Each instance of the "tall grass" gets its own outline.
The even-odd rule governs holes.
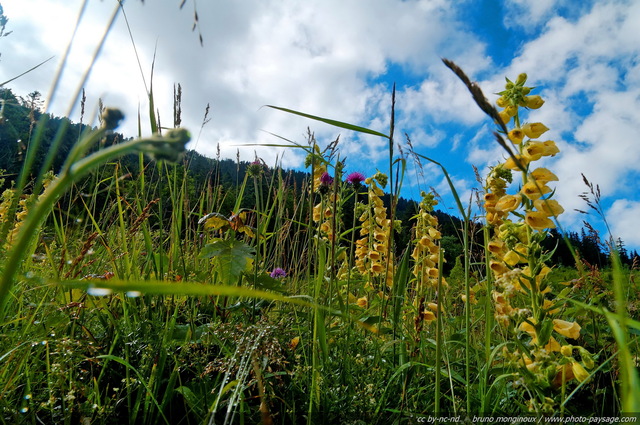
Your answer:
[[[190,179],[189,162],[179,159],[189,135],[184,129],[160,129],[152,107],[148,119],[155,135],[105,147],[99,141],[118,124],[119,112],[106,108],[101,127],[82,135],[55,176],[29,187],[27,177],[43,133],[41,123],[35,130],[22,174],[10,198],[3,198],[1,302],[3,317],[0,348],[0,418],[3,423],[180,424],[203,423],[416,423],[426,415],[464,415],[610,416],[638,412],[637,333],[640,329],[630,307],[637,306],[636,271],[623,268],[613,252],[610,275],[592,269],[567,282],[556,269],[529,286],[546,285],[559,301],[549,311],[557,309],[583,327],[578,338],[559,338],[567,348],[552,362],[527,329],[534,326],[538,341],[550,341],[552,331],[543,319],[530,321],[525,310],[509,327],[493,317],[497,310],[491,222],[484,227],[485,247],[474,246],[476,225],[441,162],[414,151],[413,158],[438,165],[448,183],[462,221],[463,259],[449,276],[444,276],[440,228],[433,214],[436,198],[427,192],[415,205],[409,245],[401,248],[397,207],[407,162],[394,139],[395,100],[391,103],[389,134],[281,107],[275,109],[333,125],[340,129],[382,138],[388,142],[388,169],[371,176],[346,176],[338,139],[324,146],[310,133],[306,144],[282,144],[306,152],[309,179],[299,188],[278,164],[268,165],[256,157],[235,190],[223,185],[217,172],[194,188]],[[500,115],[455,64],[447,63],[463,79],[482,109],[495,119]],[[174,90],[174,127],[179,126],[181,89]],[[129,154],[138,155],[137,169],[128,169],[117,158]],[[518,300],[535,298],[533,289]],[[517,158],[501,135],[498,140]],[[530,267],[540,267],[531,254]],[[154,105],[151,81],[148,100]]]

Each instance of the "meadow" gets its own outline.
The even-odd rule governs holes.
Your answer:
[[[155,135],[105,144],[123,116],[117,109],[102,109],[99,127],[85,129],[69,151],[58,150],[67,129],[62,124],[43,153],[47,113],[35,122],[20,174],[8,186],[1,198],[0,361],[0,419],[4,423],[54,424],[419,423],[427,417],[534,417],[542,421],[560,417],[620,418],[640,412],[640,384],[638,377],[637,267],[623,265],[612,241],[608,266],[601,269],[585,262],[567,239],[558,241],[574,254],[574,267],[554,267],[546,242],[564,209],[553,197],[558,178],[551,169],[536,166],[539,159],[562,154],[554,142],[541,137],[549,129],[535,115],[545,101],[528,86],[526,73],[507,81],[504,91],[490,101],[454,62],[444,61],[496,127],[494,143],[502,144],[507,158],[480,179],[482,217],[472,217],[442,166],[460,215],[459,241],[463,251],[445,276],[441,226],[434,213],[439,197],[428,192],[415,202],[415,214],[401,223],[396,210],[408,162],[441,164],[417,151],[398,151],[392,102],[388,134],[275,106],[280,111],[388,140],[388,170],[371,175],[345,174],[339,141],[321,145],[309,131],[307,143],[285,145],[305,152],[308,176],[302,185],[294,184],[279,164],[266,164],[256,157],[233,192],[227,190],[214,173],[199,187],[190,175],[190,163],[181,159],[191,133],[178,127],[180,104],[176,98],[173,128],[159,128],[152,104],[148,120]],[[587,181],[587,207],[600,212],[598,186]],[[121,161],[133,155],[138,165],[134,171]],[[55,173],[48,171],[58,157],[66,158]]]

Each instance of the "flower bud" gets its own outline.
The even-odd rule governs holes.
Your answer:
[[[523,73],[519,74],[516,80],[516,85],[520,85],[521,86],[526,82],[527,78],[527,74],[526,73]]]
[[[544,103],[544,100],[538,95],[534,95],[532,96],[528,96],[525,98],[526,106],[531,109],[537,109],[541,107]]]

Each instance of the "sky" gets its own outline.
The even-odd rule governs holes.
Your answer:
[[[148,134],[148,89],[151,83],[162,126],[173,126],[173,85],[182,86],[182,124],[194,135],[190,147],[205,155],[252,160],[257,156],[268,164],[303,169],[304,155],[300,149],[269,146],[289,140],[306,145],[308,127],[322,147],[340,136],[340,158],[346,158],[346,172],[388,172],[388,144],[384,139],[355,133],[265,107],[275,105],[370,128],[387,134],[389,130],[392,86],[396,84],[395,151],[407,153],[406,134],[417,152],[440,162],[447,169],[462,200],[467,202],[481,185],[476,181],[474,166],[483,175],[506,156],[491,134],[496,127],[478,108],[461,82],[442,64],[441,57],[455,61],[483,90],[489,100],[494,101],[508,79],[526,71],[529,84],[547,101],[541,109],[524,112],[524,121],[542,122],[550,129],[542,138],[556,141],[561,153],[538,163],[558,174],[555,197],[565,208],[559,222],[566,231],[580,231],[583,219],[602,230],[602,222],[595,214],[584,215],[575,210],[589,210],[579,195],[587,190],[582,175],[600,188],[602,206],[614,237],[621,237],[628,249],[640,250],[640,192],[640,143],[637,130],[640,118],[640,0],[305,0],[251,0],[223,2],[187,0],[183,0],[125,1],[92,68],[91,59],[118,4],[115,0],[88,0],[57,89],[52,93],[52,85],[84,3],[80,0],[1,0],[10,35],[0,38],[0,84],[53,56],[53,60],[4,86],[23,96],[37,89],[43,94],[48,112],[80,120],[79,102],[73,95],[83,87],[87,98],[84,122],[95,122],[98,101],[122,109],[127,117],[119,130],[126,136],[138,135],[138,110],[143,120],[142,134]],[[427,162],[420,169],[409,156],[402,196],[418,200],[421,191],[435,188],[442,198],[441,209],[455,214],[455,205],[441,170]],[[84,73],[90,69],[89,78],[80,86]],[[207,104],[210,121],[203,125]]]

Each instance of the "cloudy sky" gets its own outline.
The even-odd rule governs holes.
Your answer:
[[[323,146],[340,135],[340,155],[347,158],[347,171],[388,171],[388,151],[383,139],[366,137],[264,107],[272,104],[388,132],[392,83],[397,85],[396,126],[397,143],[403,144],[408,133],[417,152],[443,162],[465,200],[477,186],[472,166],[484,173],[505,156],[491,135],[494,125],[481,113],[460,81],[441,63],[442,56],[457,62],[483,89],[488,97],[502,89],[505,76],[515,79],[520,72],[528,72],[529,82],[546,101],[542,109],[530,112],[525,121],[541,121],[551,130],[543,137],[555,140],[562,153],[542,163],[559,176],[556,197],[566,208],[559,221],[568,230],[578,230],[584,218],[600,228],[598,217],[579,214],[573,209],[588,209],[578,195],[586,190],[581,174],[600,186],[603,206],[615,237],[622,237],[629,249],[640,249],[640,184],[640,144],[637,130],[640,120],[640,1],[508,0],[251,0],[224,2],[186,0],[181,10],[182,0],[123,1],[142,69],[142,73],[121,11],[86,82],[87,112],[95,110],[100,97],[106,105],[120,107],[128,117],[121,130],[127,135],[137,135],[137,111],[142,110],[143,123],[148,122],[147,88],[151,83],[151,67],[155,52],[154,93],[162,125],[171,127],[173,87],[178,82],[183,88],[182,123],[195,135],[191,148],[215,157],[218,146],[223,156],[251,160],[256,153],[270,165],[278,158],[286,167],[302,167],[303,157],[299,150],[247,145],[283,143],[272,134],[303,144],[308,126]],[[20,96],[36,90],[44,94],[50,112],[79,120],[79,108],[73,97],[117,4],[115,0],[89,0],[55,96],[51,96],[51,84],[83,6],[81,0],[1,0],[11,34],[0,39],[0,82],[8,80],[49,57],[56,56],[44,66],[6,85]],[[421,174],[410,165],[402,195],[418,198],[420,191],[434,186],[444,198],[443,208],[455,207],[440,171],[426,164]],[[206,104],[210,104],[210,121],[202,127]],[[195,9],[198,15],[198,28],[192,32]]]

